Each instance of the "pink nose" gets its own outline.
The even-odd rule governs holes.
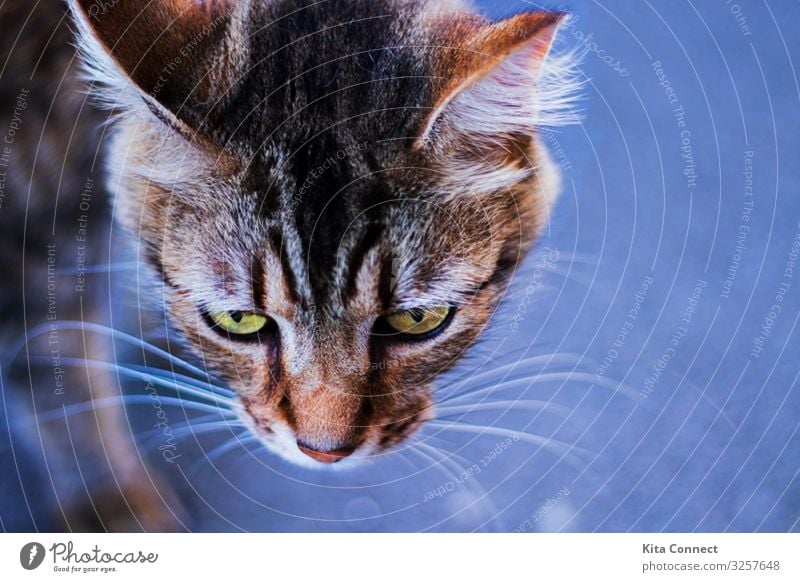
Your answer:
[[[298,442],[298,448],[302,453],[319,462],[329,464],[335,463],[350,455],[355,450],[352,448],[348,448],[325,452],[316,450],[300,444]]]

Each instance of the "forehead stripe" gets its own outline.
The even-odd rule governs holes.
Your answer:
[[[357,285],[358,275],[364,263],[366,257],[372,249],[376,247],[380,240],[383,234],[384,226],[378,223],[374,223],[369,226],[364,235],[357,245],[351,251],[347,259],[347,271],[346,284],[342,292],[342,301],[346,306],[356,295],[358,290]]]
[[[274,251],[279,258],[285,287],[292,301],[299,303],[301,302],[301,296],[298,290],[296,276],[292,270],[287,251],[284,245],[283,235],[277,229],[273,229],[270,234],[269,238]]]
[[[255,306],[262,310],[266,310],[265,270],[263,261],[259,256],[254,256],[251,263],[251,273],[253,297],[253,301]]]

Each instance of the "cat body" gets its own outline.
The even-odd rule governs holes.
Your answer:
[[[122,408],[103,404],[107,399],[119,398],[117,374],[74,361],[114,362],[110,338],[86,332],[84,322],[109,323],[110,314],[108,277],[91,273],[108,261],[111,198],[106,187],[104,128],[107,113],[93,107],[81,75],[66,5],[53,1],[34,3],[15,1],[0,5],[0,141],[0,246],[4,267],[0,285],[0,363],[5,411],[12,437],[4,453],[11,455],[17,473],[3,475],[4,489],[38,466],[44,472],[22,490],[25,499],[38,499],[40,506],[18,507],[29,530],[162,529],[172,520],[153,483],[158,479],[148,475],[131,440]],[[67,410],[94,401],[98,406],[69,420]],[[15,528],[14,521],[3,520],[5,528]]]
[[[570,118],[569,96],[576,85],[562,59],[547,57],[562,14],[534,12],[491,24],[462,3],[420,0],[326,1],[123,0],[115,3],[72,0],[70,5],[78,31],[77,42],[97,99],[114,113],[106,157],[107,179],[118,222],[137,237],[139,255],[149,264],[169,322],[214,375],[237,393],[236,410],[269,449],[299,464],[346,466],[395,446],[433,415],[432,383],[436,376],[453,366],[488,325],[513,272],[547,221],[559,187],[558,173],[536,135],[537,126],[562,123]],[[37,200],[49,189],[36,188]]]

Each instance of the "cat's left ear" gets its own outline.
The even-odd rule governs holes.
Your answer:
[[[242,61],[241,52],[247,49],[245,42],[237,42],[236,33],[237,18],[242,18],[249,3],[238,0],[68,0],[79,32],[78,45],[93,81],[100,86],[99,97],[115,108],[134,109],[145,104],[160,115],[182,120],[203,117],[211,103],[223,97],[237,77],[237,63]]]
[[[456,47],[442,60],[440,78],[444,79],[431,112],[423,126],[416,146],[438,153],[451,153],[463,158],[468,152],[484,164],[501,164],[518,154],[539,126],[561,124],[573,118],[571,102],[577,84],[564,59],[550,57],[550,50],[557,31],[567,17],[564,13],[534,12],[519,15],[495,24],[471,26],[470,38]]]

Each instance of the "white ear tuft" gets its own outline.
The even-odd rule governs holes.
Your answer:
[[[538,30],[535,35],[520,42],[508,53],[500,57],[490,57],[489,65],[471,76],[442,100],[429,118],[420,138],[420,143],[432,143],[442,138],[514,135],[532,135],[537,127],[562,125],[576,122],[580,119],[575,110],[576,98],[583,83],[577,73],[575,52],[552,54],[551,43],[563,18]]]
[[[162,119],[181,120],[196,114],[192,110],[214,102],[225,90],[230,79],[236,78],[236,66],[246,43],[229,42],[236,27],[248,10],[248,2],[231,0],[119,0],[111,2],[100,2],[96,0],[67,0],[78,32],[77,46],[88,77],[100,90],[95,93],[101,103],[111,108],[127,111],[149,110]]]
[[[68,0],[77,34],[75,44],[84,69],[84,79],[99,90],[94,91],[93,95],[98,104],[106,108],[125,111],[133,111],[144,107],[143,95],[138,88],[123,71],[97,37],[80,5],[78,0]]]

